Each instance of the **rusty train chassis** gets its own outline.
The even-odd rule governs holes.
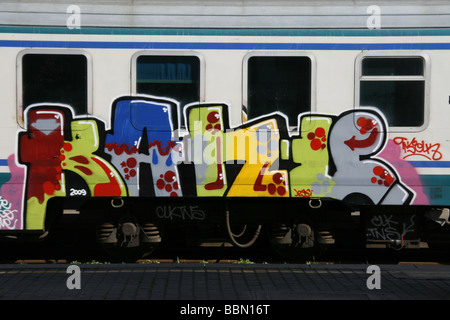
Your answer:
[[[173,234],[165,233],[166,229],[176,230],[175,234],[184,233],[180,245],[205,243],[221,241],[239,248],[249,248],[264,234],[277,252],[286,258],[298,258],[316,256],[332,245],[345,243],[353,246],[380,247],[398,249],[406,248],[411,249],[427,247],[427,241],[433,241],[433,235],[437,230],[449,235],[449,209],[424,206],[377,206],[359,197],[342,201],[326,198],[317,199],[305,198],[289,198],[285,199],[237,197],[233,198],[145,198],[141,197],[113,198],[55,198],[50,201],[47,213],[44,233],[28,232],[3,233],[7,238],[30,239],[42,239],[55,227],[62,216],[65,208],[75,208],[77,218],[84,224],[95,226],[96,240],[112,256],[136,258],[148,256],[164,241]],[[450,238],[443,241],[450,243]]]

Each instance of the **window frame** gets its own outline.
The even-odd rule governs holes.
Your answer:
[[[73,49],[63,50],[65,49],[24,49],[18,53],[16,60],[16,113],[16,120],[20,127],[24,128],[25,126],[23,115],[25,110],[23,104],[23,66],[22,62],[24,56],[29,54],[50,55],[81,55],[85,56],[87,65],[87,105],[86,116],[93,114],[93,92],[92,59],[89,53],[85,50]],[[68,104],[60,103],[56,103],[53,101],[48,101],[48,105],[64,105],[69,106]],[[70,106],[73,112],[74,117],[81,115],[75,114],[75,110]]]
[[[376,106],[360,106],[360,99],[361,81],[424,81],[424,87],[423,118],[423,124],[419,126],[389,126],[389,123],[386,123],[390,132],[419,132],[425,130],[429,124],[430,102],[430,60],[429,56],[422,52],[416,51],[411,51],[407,52],[403,51],[376,52],[368,51],[359,54],[355,61],[355,81],[354,104],[355,108],[371,107],[376,109]],[[362,73],[363,69],[362,64],[365,58],[423,58],[423,76],[414,75],[400,76],[399,75],[385,76],[374,75],[370,76],[363,76]]]
[[[311,80],[310,105],[310,109],[309,113],[312,114],[316,112],[316,92],[317,88],[316,86],[317,72],[316,59],[314,55],[310,52],[286,51],[253,51],[248,53],[244,56],[243,63],[242,98],[242,122],[249,121],[252,119],[248,119],[248,63],[251,57],[306,57],[310,59],[311,65]],[[300,131],[299,124],[299,118],[300,113],[297,117],[297,126],[289,126],[289,119],[287,119],[289,131]],[[272,111],[276,112],[277,110]]]
[[[137,61],[139,57],[144,56],[190,56],[197,57],[199,60],[199,67],[200,65],[199,75],[200,79],[199,80],[199,102],[205,102],[205,60],[202,54],[198,52],[194,51],[178,51],[156,50],[142,50],[133,54],[131,61],[131,88],[130,88],[132,96],[143,95],[152,96],[150,95],[141,93],[137,93]],[[179,101],[176,101],[178,105],[178,122],[180,122],[184,115],[184,106],[179,105]],[[178,128],[185,128],[187,127],[185,123],[179,123]],[[170,97],[166,97],[172,100],[175,98]]]

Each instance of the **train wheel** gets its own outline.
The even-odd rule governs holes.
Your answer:
[[[97,241],[105,252],[112,257],[126,261],[131,261],[147,257],[156,250],[161,242],[160,228],[155,224],[149,222],[141,225],[134,221],[127,219],[115,224],[108,222],[101,223],[97,227]]]
[[[282,257],[290,261],[300,261],[305,262],[314,260],[323,255],[329,246],[334,243],[333,237],[329,231],[319,231],[312,229],[310,225],[306,223],[299,223],[292,226],[284,224],[276,225],[272,226],[270,231],[269,238],[271,244],[274,250]]]

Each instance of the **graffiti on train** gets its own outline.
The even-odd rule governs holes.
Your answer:
[[[441,145],[438,143],[427,143],[423,140],[419,142],[415,137],[411,141],[407,138],[403,137],[395,137],[393,140],[396,145],[401,145],[402,149],[405,154],[404,159],[409,157],[418,155],[427,159],[435,161],[441,160],[443,156],[439,149]]]
[[[105,122],[90,115],[75,117],[70,107],[51,104],[30,106],[25,113],[25,130],[18,133],[17,164],[13,154],[10,161],[11,178],[1,187],[1,195],[8,213],[2,219],[2,228],[10,226],[27,229],[42,229],[47,201],[53,197],[77,196],[106,197],[184,197],[327,197],[345,199],[362,195],[374,204],[408,204],[414,199],[415,191],[403,183],[393,164],[378,156],[386,144],[386,122],[382,115],[373,109],[351,109],[338,115],[304,114],[298,116],[298,134],[290,134],[285,115],[277,112],[251,120],[235,127],[230,126],[228,105],[224,104],[198,103],[184,107],[185,134],[181,134],[181,117],[177,103],[171,100],[146,96],[118,98],[111,106],[110,128],[106,129]],[[15,211],[23,214],[19,217],[13,216]],[[16,223],[14,219],[23,220]]]
[[[162,219],[177,220],[201,220],[199,221],[205,220],[206,216],[205,212],[197,206],[175,206],[168,205],[164,206],[160,206],[156,207],[156,213],[157,217]]]
[[[415,234],[414,228],[416,216],[412,215],[407,217],[381,214],[379,215],[375,215],[369,220],[367,230],[367,238],[375,240],[400,240],[406,237],[410,233]]]

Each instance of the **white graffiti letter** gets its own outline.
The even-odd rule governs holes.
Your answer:
[[[75,5],[71,5],[67,8],[66,13],[71,14],[67,19],[66,21],[66,25],[68,29],[80,29],[81,27],[81,10],[79,6]]]
[[[79,266],[74,265],[70,265],[67,269],[66,273],[73,273],[73,274],[69,276],[66,282],[66,284],[67,288],[71,290],[74,289],[81,289],[81,272]]]
[[[17,210],[11,210],[11,203],[8,202],[8,200],[4,199],[0,196],[0,229],[9,229],[11,230],[16,228],[16,222],[17,224],[18,220],[16,217],[17,213]]]
[[[367,272],[365,272],[372,275],[368,277],[366,284],[368,289],[372,290],[373,289],[381,289],[381,279],[380,270],[379,266],[374,265],[370,265],[367,269]]]
[[[367,28],[370,29],[380,29],[381,27],[381,10],[379,6],[375,5],[372,5],[368,7],[366,11],[369,15],[370,13],[372,15],[368,17],[367,22]]]

